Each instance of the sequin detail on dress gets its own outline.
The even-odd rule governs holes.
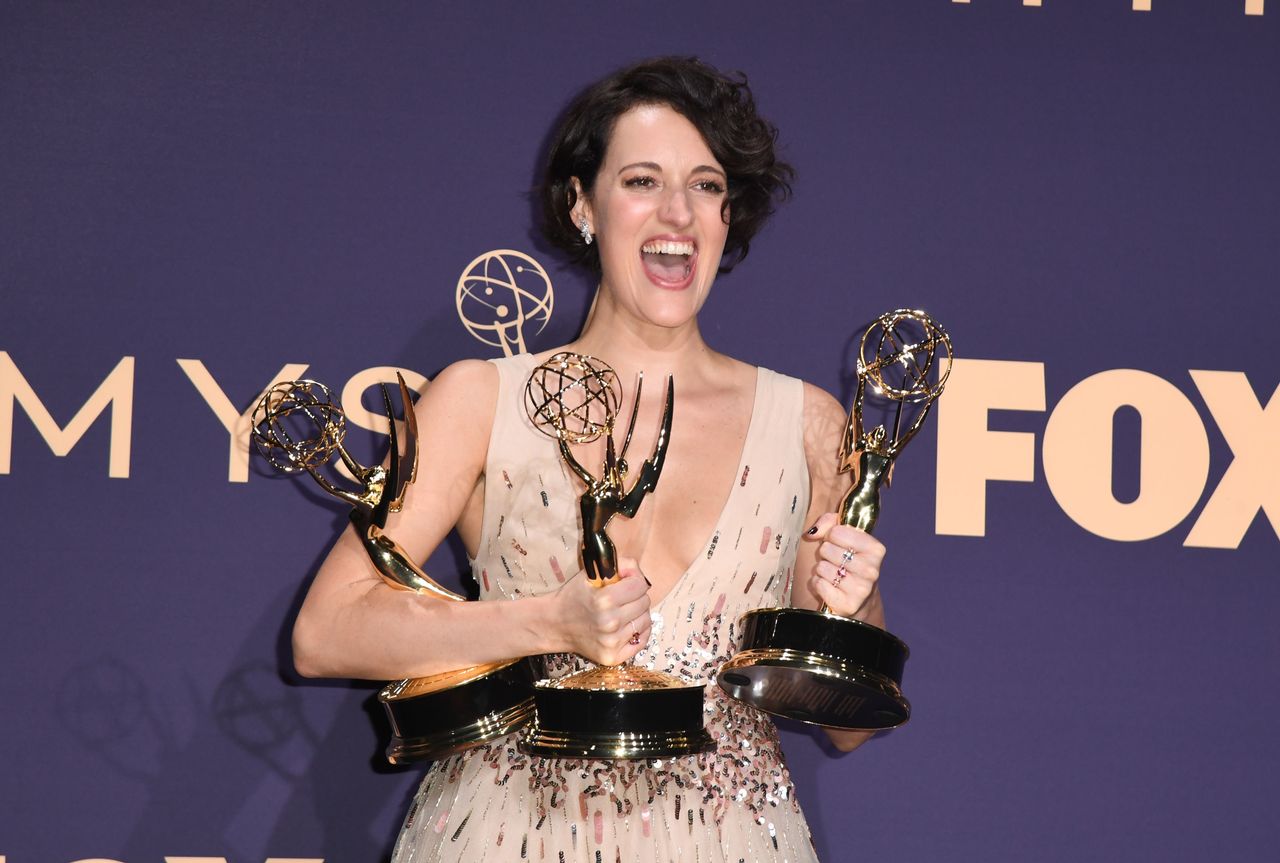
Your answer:
[[[714,683],[714,672],[738,647],[737,621],[747,609],[787,604],[804,511],[809,492],[801,429],[803,393],[801,382],[760,369],[750,426],[728,498],[703,552],[652,611],[651,642],[635,657],[637,665],[707,683],[706,722],[719,750],[695,757],[647,761],[558,760],[524,756],[510,736],[434,764],[422,781],[396,847],[395,863],[562,861],[569,863],[690,860],[699,863],[816,860],[780,749],[776,728],[767,716],[724,695]],[[578,565],[577,491],[553,446],[528,423],[520,404],[525,379],[534,365],[529,354],[498,360],[500,391],[486,470],[486,501],[481,546],[472,567],[484,600],[501,600],[554,591]],[[560,653],[546,658],[546,674],[556,677],[590,666],[578,657]]]

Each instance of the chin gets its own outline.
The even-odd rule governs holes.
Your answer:
[[[646,290],[640,301],[640,307],[643,315],[653,323],[669,327],[678,327],[696,318],[705,300],[707,288],[695,283],[678,290],[646,285]]]

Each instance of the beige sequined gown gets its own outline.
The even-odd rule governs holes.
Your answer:
[[[786,604],[810,492],[802,439],[802,382],[760,369],[751,422],[733,487],[705,550],[654,609],[651,642],[636,658],[636,664],[707,683],[705,716],[719,750],[700,756],[658,761],[594,761],[546,759],[519,754],[514,735],[435,763],[426,775],[406,817],[393,859],[399,863],[538,861],[573,863],[812,861],[816,858],[770,718],[726,697],[714,683],[714,672],[737,649],[737,619],[749,608]],[[522,407],[524,383],[534,364],[529,354],[494,361],[500,372],[500,394],[488,453],[482,540],[473,568],[482,600],[499,601],[552,591],[579,570],[578,482],[562,464],[554,443],[533,428]],[[547,674],[556,677],[586,666],[584,659],[560,654],[549,658]]]

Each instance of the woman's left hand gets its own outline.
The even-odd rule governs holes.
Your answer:
[[[859,617],[875,594],[881,566],[885,553],[885,546],[872,536],[859,528],[841,524],[835,513],[826,513],[820,517],[812,529],[803,536],[806,541],[818,543],[816,562],[811,581],[811,590],[833,613],[848,617]]]

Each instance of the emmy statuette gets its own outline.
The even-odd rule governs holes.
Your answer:
[[[381,389],[390,429],[390,456],[387,466],[363,467],[343,448],[347,420],[326,386],[307,380],[279,382],[269,389],[253,412],[253,438],[262,455],[278,470],[291,474],[306,471],[328,493],[352,505],[351,521],[376,571],[391,587],[413,591],[440,601],[466,601],[429,578],[385,531],[388,513],[400,511],[408,487],[415,480],[417,464],[417,427],[409,391],[402,377],[398,384],[405,417],[405,447],[401,455],[391,399],[385,384]],[[435,759],[514,732],[532,716],[531,686],[535,675],[529,658],[520,658],[389,683],[377,695],[386,711],[394,735],[385,755],[392,764]],[[360,485],[356,491],[334,483],[320,470],[337,456]]]
[[[902,673],[909,651],[904,641],[871,624],[831,613],[825,605],[819,611],[791,608],[755,609],[741,618],[742,649],[718,671],[718,683],[728,695],[772,714],[820,726],[858,730],[878,730],[899,726],[910,718],[910,705],[901,690]],[[922,426],[949,376],[952,355],[949,335],[922,311],[901,309],[880,316],[865,332],[860,343],[856,393],[840,449],[840,473],[849,472],[857,465],[856,480],[839,505],[840,522],[872,532],[880,512],[880,485],[888,486],[895,458]],[[891,434],[882,423],[864,433],[864,416],[868,384],[874,395],[894,405]],[[914,416],[903,429],[904,406],[915,405]]]
[[[636,402],[620,453],[616,450],[612,435],[623,396],[614,370],[598,359],[562,351],[535,368],[526,386],[526,409],[535,427],[557,440],[562,460],[587,487],[580,500],[583,535],[581,551],[585,576],[598,588],[618,580],[615,548],[605,529],[615,514],[633,518],[645,496],[656,487],[669,441],[674,401],[673,380],[668,378],[662,425],[651,458],[645,461],[630,489],[626,488],[628,468],[625,458],[635,424],[643,379],[637,387]],[[704,687],[667,674],[625,664],[617,667],[598,666],[556,679],[540,681],[534,685],[535,717],[520,735],[520,750],[538,756],[610,759],[682,757],[711,749],[716,745],[703,726]],[[600,478],[595,477],[578,462],[569,445],[587,443],[605,438],[605,458]]]

